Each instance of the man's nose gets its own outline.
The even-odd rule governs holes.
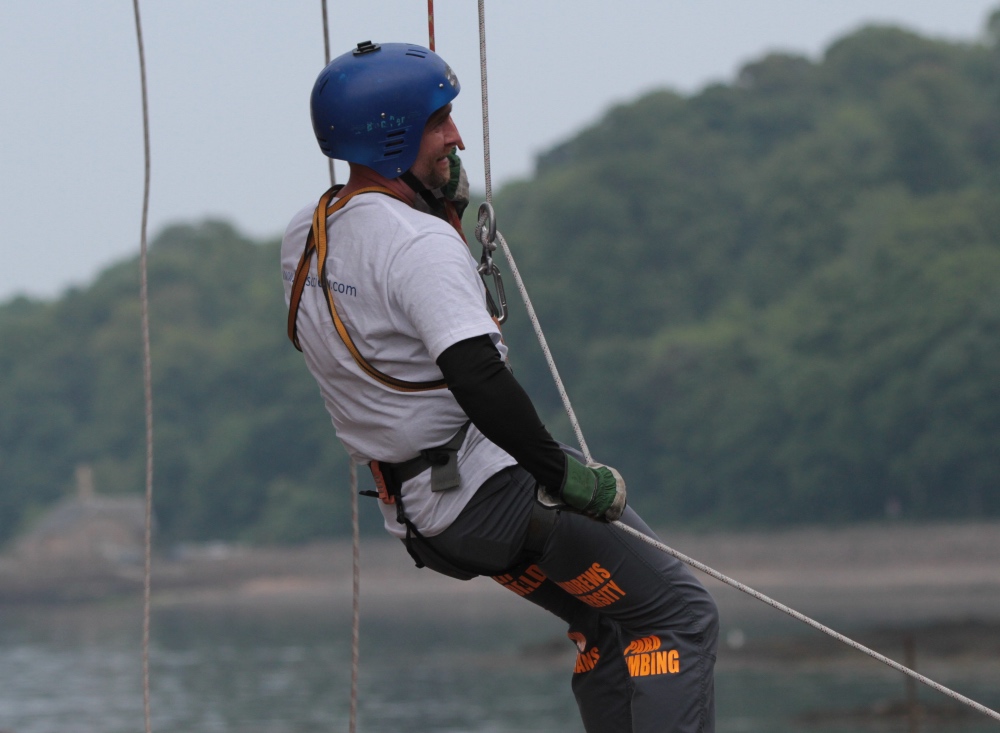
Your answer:
[[[456,147],[460,150],[465,150],[465,146],[460,133],[453,118],[449,116],[448,121],[448,127],[446,131],[446,137],[449,147]]]

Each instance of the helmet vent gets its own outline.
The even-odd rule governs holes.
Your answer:
[[[411,47],[407,51],[405,55],[420,58],[426,58],[428,53],[424,49]]]
[[[400,155],[406,147],[406,134],[409,128],[403,128],[387,133],[386,138],[383,144],[383,159],[388,159]]]

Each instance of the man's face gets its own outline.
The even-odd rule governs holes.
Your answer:
[[[417,157],[411,169],[415,177],[429,189],[439,188],[447,184],[450,178],[450,168],[448,156],[454,148],[466,149],[451,115],[452,104],[448,104],[434,113],[429,119],[425,127]]]

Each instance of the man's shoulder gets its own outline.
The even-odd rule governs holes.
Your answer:
[[[373,193],[355,197],[349,206],[354,210],[365,215],[397,220],[415,233],[440,233],[455,237],[455,232],[451,225],[439,218],[428,213],[416,209],[409,204],[393,196]]]
[[[346,228],[341,230],[351,236],[359,236],[368,241],[376,241],[383,245],[402,246],[429,238],[450,245],[455,241],[464,244],[452,226],[438,217],[415,209],[407,203],[389,195],[374,193],[367,193],[352,198],[340,211],[334,213],[328,220],[328,226],[335,227],[335,223],[342,218]],[[308,204],[293,216],[285,232],[284,244],[300,248],[312,226],[315,204]]]
[[[391,251],[393,257],[413,257],[452,260],[463,263],[469,255],[468,247],[452,226],[439,218],[412,208],[409,204],[387,195],[366,194],[358,197],[349,204],[355,206],[345,213],[348,218],[356,217],[349,228],[367,240],[378,242],[377,247],[387,252]],[[356,199],[369,199],[355,204]]]

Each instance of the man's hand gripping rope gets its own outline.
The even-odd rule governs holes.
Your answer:
[[[621,517],[626,505],[626,488],[624,479],[616,469],[592,461],[585,465],[566,454],[566,464],[562,485],[557,494],[553,494],[547,487],[538,486],[537,500],[545,506],[575,512],[603,522],[615,522]]]

